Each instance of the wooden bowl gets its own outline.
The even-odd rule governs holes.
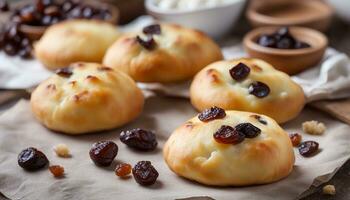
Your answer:
[[[302,27],[290,27],[290,32],[297,40],[302,41],[307,43],[312,46],[308,48],[298,49],[281,49],[265,47],[258,44],[257,41],[258,37],[263,34],[271,34],[275,32],[279,27],[261,27],[253,30],[245,35],[243,42],[244,47],[249,56],[255,58],[259,58],[266,61],[271,64],[277,69],[285,72],[290,75],[296,74],[306,69],[314,66],[319,63],[322,59],[326,49],[328,45],[328,40],[324,34],[320,32],[313,29]]]
[[[278,1],[272,0],[257,1],[255,0],[250,3],[246,12],[246,16],[253,27],[270,26],[303,26],[312,28],[321,31],[325,31],[329,28],[334,11],[329,5],[322,1],[316,0],[282,0]]]
[[[84,4],[93,6],[99,9],[107,9],[109,10],[111,14],[111,18],[105,21],[113,24],[117,24],[119,17],[119,11],[117,7],[113,5],[96,1],[85,1]],[[35,26],[23,24],[20,27],[20,31],[28,36],[29,39],[33,41],[38,40],[39,40],[49,26]],[[20,2],[22,3],[15,6],[18,7],[21,5],[23,5],[23,2]]]

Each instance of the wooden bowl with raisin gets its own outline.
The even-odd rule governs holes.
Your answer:
[[[243,42],[245,50],[250,57],[262,59],[271,64],[277,69],[291,75],[299,73],[306,69],[317,65],[322,59],[328,44],[328,39],[323,33],[309,28],[301,27],[261,27],[253,30],[245,35]]]

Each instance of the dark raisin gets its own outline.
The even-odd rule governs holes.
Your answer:
[[[82,14],[83,18],[87,18],[87,19],[91,18],[94,14],[94,9],[90,6],[85,6],[82,11]]]
[[[65,67],[67,68],[63,68],[56,70],[56,74],[63,77],[68,78],[73,74],[72,69],[69,67]]]
[[[295,40],[291,37],[284,37],[280,39],[277,42],[276,48],[277,47],[279,49],[293,49],[295,44]]]
[[[249,93],[259,98],[262,98],[268,96],[268,95],[270,92],[270,91],[269,87],[265,84],[261,82],[257,81],[259,82],[255,82],[250,85],[248,89]]]
[[[116,167],[115,172],[116,176],[123,178],[127,177],[131,172],[132,168],[132,166],[131,165],[126,163],[121,163],[123,164],[118,164]]]
[[[158,24],[152,24],[154,25],[150,25],[143,28],[143,33],[151,35],[156,34],[158,35],[161,34],[161,26]]]
[[[155,183],[159,175],[159,174],[155,168],[152,165],[150,161],[140,161],[133,167],[132,171],[135,181],[141,185],[146,186],[151,185]]]
[[[101,166],[109,166],[112,162],[116,156],[118,152],[118,145],[111,141],[99,141],[101,142],[94,143],[89,153],[90,157],[95,164]]]
[[[290,35],[289,28],[287,27],[281,27],[281,28],[277,30],[276,34],[282,37],[289,37]]]
[[[44,168],[49,162],[45,154],[35,148],[31,147],[30,147],[26,149],[22,150],[18,156],[18,162],[19,166],[26,170],[31,171],[35,171]]]
[[[263,119],[260,115],[253,115],[251,116],[258,120],[261,124],[267,125],[267,121]]]
[[[16,47],[14,45],[10,44],[6,44],[3,49],[6,54],[10,56],[12,56],[16,55],[18,51]]]
[[[257,127],[250,123],[243,123],[236,125],[235,130],[245,135],[246,138],[253,138],[257,136],[261,133],[261,130]]]
[[[151,131],[144,130],[139,128],[135,129],[121,132],[120,137],[121,142],[132,148],[134,148],[140,150],[144,150],[148,151],[156,149],[158,143],[157,142],[155,134]]]
[[[221,119],[225,117],[226,115],[225,110],[221,108],[215,106],[207,109],[206,109],[199,114],[198,117],[200,121],[206,122],[217,119]]]
[[[141,37],[137,36],[136,35],[136,39],[138,43],[146,49],[149,50],[151,50],[155,48],[156,44],[155,39],[154,41],[153,37],[149,37],[146,39],[142,39]]]
[[[5,0],[0,0],[0,10],[4,12],[9,11],[9,9],[8,2]]]
[[[213,134],[215,135],[213,135],[216,142],[226,144],[238,144],[242,142],[245,138],[245,136],[243,133],[236,131],[233,127],[224,125],[220,127],[218,131]]]
[[[305,157],[309,157],[313,155],[318,151],[319,145],[317,142],[313,141],[304,141],[306,142],[302,142],[299,146],[298,149],[300,154]]]
[[[289,134],[289,137],[291,141],[293,146],[295,147],[299,146],[300,142],[301,144],[302,137],[301,135],[297,133],[292,133],[294,134]]]
[[[19,56],[23,59],[31,59],[32,57],[32,48],[30,46],[26,46],[28,47],[25,47],[18,52],[18,56]]]
[[[275,37],[271,35],[263,35],[259,37],[258,40],[258,44],[265,47],[275,48],[276,46],[277,41]]]
[[[232,78],[237,81],[240,81],[244,79],[248,76],[250,72],[250,68],[243,63],[238,63],[238,64],[229,70],[229,72]]]
[[[307,43],[299,41],[298,40],[295,44],[294,48],[297,49],[307,48],[312,47]]]
[[[49,169],[53,176],[57,178],[62,177],[63,177],[64,173],[64,168],[62,166],[58,165],[53,165],[49,167]]]

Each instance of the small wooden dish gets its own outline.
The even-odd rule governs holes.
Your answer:
[[[303,26],[315,29],[322,31],[325,31],[329,28],[334,10],[329,5],[322,1],[316,0],[282,0],[278,1],[272,0],[255,0],[250,3],[246,12],[246,16],[253,27],[270,26]]]
[[[23,24],[20,27],[20,31],[28,36],[29,39],[33,41],[38,40],[39,40],[49,26],[34,26]],[[119,11],[117,7],[113,5],[107,3],[103,3],[96,1],[86,1],[85,4],[93,6],[100,9],[108,9],[111,13],[111,18],[105,21],[113,24],[117,24],[119,17]],[[23,3],[22,1],[20,4],[16,5],[16,7],[24,4]]]
[[[258,44],[257,41],[258,37],[263,34],[271,34],[275,32],[279,27],[261,27],[257,28],[246,34],[243,40],[243,44],[246,52],[248,53],[250,57],[258,58],[266,61],[271,64],[277,69],[285,72],[290,75],[296,74],[306,69],[314,66],[319,63],[322,59],[326,49],[328,45],[328,40],[324,34],[318,31],[309,28],[299,27],[290,27],[290,32],[297,40],[302,41],[307,43],[312,46],[308,48],[298,49],[281,49],[265,47]]]

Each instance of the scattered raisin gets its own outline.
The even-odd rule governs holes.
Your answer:
[[[250,72],[250,68],[246,65],[243,63],[238,63],[238,64],[229,70],[231,76],[234,80],[239,81],[243,80],[244,79],[248,76]]]
[[[253,138],[257,136],[261,133],[261,130],[257,127],[250,123],[243,123],[236,125],[235,130],[238,132],[242,133],[247,138]]]
[[[262,98],[267,96],[270,92],[270,88],[264,83],[257,81],[259,82],[255,82],[250,85],[248,89],[249,93],[259,98]]]
[[[126,163],[121,163],[123,164],[118,164],[116,167],[115,172],[116,176],[123,178],[127,177],[131,172],[132,168],[132,166],[131,165]]]
[[[224,125],[220,127],[218,131],[213,134],[215,135],[213,135],[216,142],[226,144],[238,144],[242,142],[245,138],[245,136],[243,133],[236,131],[233,127]]]
[[[145,150],[147,151],[156,149],[158,142],[157,144],[156,135],[151,131],[145,130],[139,128],[126,131],[121,132],[120,137],[121,142],[132,148],[134,148],[140,150]]]
[[[65,67],[67,68],[63,68],[56,70],[56,74],[62,77],[69,78],[73,73],[71,68],[69,67]]]
[[[112,162],[116,156],[118,152],[118,145],[111,141],[99,141],[101,142],[94,143],[89,153],[90,155],[90,157],[95,164],[101,166],[109,166]]]
[[[63,176],[64,174],[64,168],[62,166],[58,165],[53,165],[49,167],[50,172],[52,173],[54,177],[58,178]]]
[[[300,142],[301,144],[302,137],[301,135],[297,133],[292,133],[294,134],[289,134],[289,137],[291,141],[293,146],[295,147],[299,146]]]
[[[133,167],[132,171],[135,181],[141,185],[146,186],[151,185],[155,183],[159,175],[159,174],[155,168],[152,165],[150,161],[140,161]]]
[[[270,35],[263,35],[259,37],[258,40],[258,44],[262,46],[267,47],[275,48],[276,46],[277,41],[275,37]]]
[[[19,166],[26,170],[31,171],[35,171],[44,168],[49,162],[45,154],[35,148],[31,147],[30,147],[26,149],[22,150],[18,156],[18,162]]]
[[[267,121],[263,119],[260,115],[253,115],[251,116],[258,120],[261,124],[267,125]]]
[[[159,35],[161,34],[161,26],[158,24],[152,24],[154,25],[150,25],[143,28],[143,33],[150,35],[156,34]]]
[[[319,145],[317,142],[313,141],[307,141],[303,142],[299,145],[298,150],[299,148],[299,152],[302,156],[306,157],[309,157],[313,155],[318,151]]]
[[[298,40],[295,44],[295,49],[299,49],[312,47],[307,43],[299,41]]]
[[[142,37],[136,36],[136,39],[138,43],[146,49],[149,50],[151,50],[155,48],[156,44],[155,39],[154,41],[153,37],[149,37],[145,39],[140,38]]]
[[[221,108],[215,106],[213,107],[206,109],[198,115],[199,120],[206,122],[217,119],[221,119],[225,117],[226,115],[225,110]]]

